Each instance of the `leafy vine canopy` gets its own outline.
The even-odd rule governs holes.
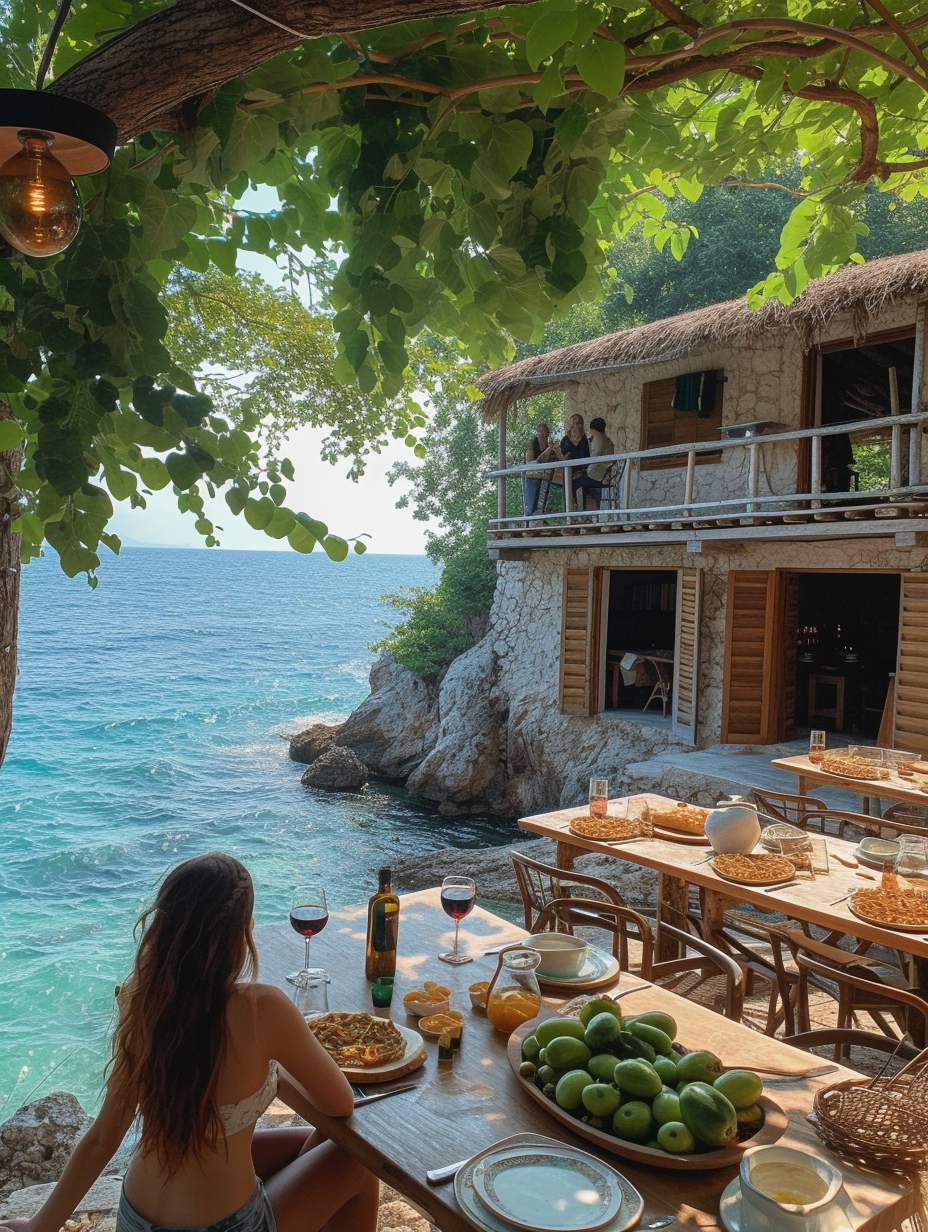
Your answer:
[[[602,293],[606,246],[640,223],[649,240],[682,256],[691,231],[665,217],[670,199],[696,200],[705,185],[737,180],[760,188],[781,161],[799,159],[805,172],[773,271],[750,292],[754,302],[797,295],[809,279],[854,258],[862,228],[853,206],[865,191],[928,195],[928,13],[924,3],[871,0],[538,0],[468,13],[454,0],[345,0],[337,13],[300,0],[181,0],[170,8],[147,0],[96,0],[75,6],[58,41],[51,90],[100,106],[118,123],[121,144],[108,171],[79,181],[86,215],[77,240],[56,259],[0,258],[0,452],[24,444],[18,522],[25,559],[50,542],[67,573],[94,572],[101,544],[119,550],[107,528],[115,500],[143,506],[149,493],[170,485],[210,546],[218,537],[203,501],[221,491],[232,513],[304,553],[320,543],[333,559],[344,558],[350,545],[286,501],[293,468],[269,438],[260,396],[213,398],[184,346],[184,301],[234,277],[242,252],[262,254],[282,264],[334,257],[326,337],[302,338],[283,302],[265,329],[294,330],[294,345],[330,347],[333,388],[307,399],[307,418],[331,425],[360,471],[365,449],[393,435],[422,453],[422,340],[429,331],[455,343],[463,362],[495,366],[510,358],[514,341],[538,339],[545,323]],[[3,0],[0,85],[30,88],[54,14],[48,1]],[[273,190],[274,209],[242,209],[247,189]],[[338,433],[343,413],[354,427]]]

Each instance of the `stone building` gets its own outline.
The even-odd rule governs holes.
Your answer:
[[[776,744],[811,726],[873,740],[881,729],[899,747],[928,752],[928,458],[922,441],[928,419],[928,375],[925,354],[928,313],[928,251],[851,267],[812,283],[789,307],[774,302],[752,312],[744,300],[717,305],[519,362],[482,379],[485,415],[500,422],[499,512],[488,533],[499,562],[499,582],[488,638],[471,653],[492,679],[508,807],[517,813],[547,803],[528,783],[566,758],[590,768],[624,756],[624,762],[652,758],[665,748]],[[603,417],[615,450],[598,509],[576,509],[563,464],[536,465],[547,507],[507,517],[507,485],[522,486],[524,441],[506,442],[506,412],[515,401],[549,389],[564,391],[564,416]]]

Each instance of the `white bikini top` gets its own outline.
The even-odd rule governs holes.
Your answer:
[[[254,1094],[234,1104],[224,1104],[219,1106],[219,1113],[226,1137],[231,1136],[245,1128],[254,1124],[263,1115],[276,1095],[278,1087],[278,1063],[273,1059],[269,1065],[268,1075],[264,1083]]]

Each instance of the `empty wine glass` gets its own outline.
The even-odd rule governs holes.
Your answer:
[[[449,964],[458,965],[473,961],[470,956],[460,954],[458,948],[460,921],[474,908],[476,891],[475,883],[471,878],[450,876],[443,879],[441,890],[441,909],[455,921],[455,933],[452,951],[440,954],[439,959]]]
[[[329,915],[325,890],[319,885],[300,886],[292,895],[289,916],[290,924],[304,939],[305,946],[303,968],[290,974],[286,978],[296,989],[295,998],[302,1011],[307,1012],[327,1009],[327,986],[329,982],[328,973],[322,968],[311,968],[310,963],[310,944],[312,937],[321,932],[328,922]]]

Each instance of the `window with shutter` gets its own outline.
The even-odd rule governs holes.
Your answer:
[[[726,626],[726,662],[723,698],[722,741],[733,743],[768,743],[771,679],[769,646],[772,638],[774,573],[770,571],[733,571],[729,575]]]
[[[685,568],[680,571],[677,601],[673,698],[672,714],[674,735],[690,744],[696,744],[698,685],[698,655],[701,600],[701,571],[694,568]]]
[[[701,418],[694,412],[676,412],[672,405],[676,382],[676,378],[644,383],[642,390],[641,449],[649,449],[689,443],[718,441],[722,417],[724,384],[720,381],[717,385],[715,407],[711,417]],[[687,457],[683,455],[668,458],[640,461],[640,470],[651,470],[685,466]],[[707,451],[697,455],[697,463],[714,463],[721,461],[721,452]]]
[[[924,755],[928,753],[928,574],[904,574],[902,578],[901,608],[899,630],[897,670],[895,683],[894,746]]]
[[[565,569],[563,583],[560,673],[560,713],[588,717],[598,709],[601,617],[602,570],[591,567]]]

